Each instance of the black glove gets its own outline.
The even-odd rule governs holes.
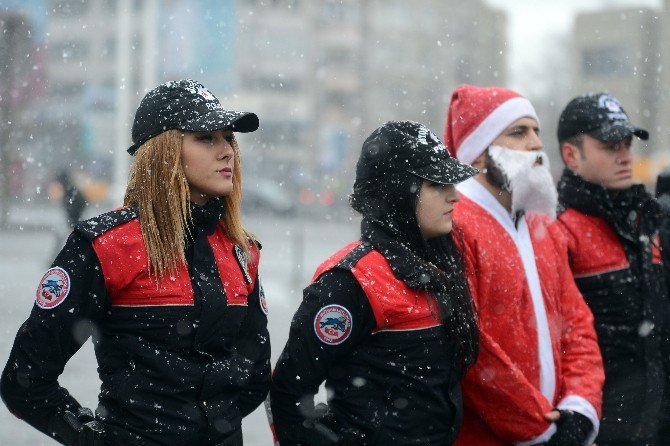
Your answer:
[[[304,445],[315,446],[360,446],[365,440],[363,434],[351,428],[346,428],[338,425],[337,421],[326,404],[320,403],[314,406],[314,412],[310,417],[305,420],[303,424],[311,433],[309,441]]]
[[[103,446],[104,442],[104,427],[100,422],[96,421],[91,409],[79,407],[75,413],[69,410],[58,412],[52,419],[50,423],[50,432],[55,439],[66,446]]]
[[[560,414],[559,420],[555,422],[557,426],[557,431],[546,444],[548,446],[584,446],[589,436],[593,429],[593,423],[585,416],[577,412],[569,410],[557,410]]]
[[[326,404],[320,403],[314,407],[314,413],[307,419],[303,423],[304,426],[311,431],[313,435],[310,439],[310,446],[333,446],[339,444],[340,436],[333,431],[332,421],[332,417]]]

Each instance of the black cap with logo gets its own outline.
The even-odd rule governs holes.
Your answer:
[[[132,130],[133,145],[126,150],[133,155],[141,145],[150,139],[169,129],[177,129],[191,131],[213,131],[223,129],[231,129],[237,132],[253,132],[259,127],[259,121],[257,115],[253,113],[224,110],[218,99],[201,84],[193,80],[187,80],[171,81],[160,85],[147,93],[142,100],[136,112]]]
[[[442,184],[457,184],[475,175],[478,170],[451,157],[448,151],[435,134],[421,124],[410,121],[390,121],[378,128],[364,141],[356,170],[356,180],[364,180],[404,171],[411,173],[423,179]]]
[[[650,137],[648,131],[633,125],[617,99],[611,95],[604,93],[598,93],[579,96],[571,100],[560,115],[557,132],[559,144],[572,137],[585,133],[599,140],[609,142],[618,142],[631,135],[634,135],[645,141]]]

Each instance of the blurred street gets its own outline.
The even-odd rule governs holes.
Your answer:
[[[255,233],[262,244],[261,276],[270,308],[269,326],[272,342],[272,365],[276,362],[287,337],[291,318],[300,298],[302,289],[308,282],[316,266],[330,254],[348,242],[358,238],[358,219],[348,210],[347,215],[339,216],[336,221],[278,218],[270,214],[245,217],[246,226]],[[60,207],[35,206],[12,210],[10,220],[17,230],[0,231],[0,270],[4,279],[0,284],[0,297],[4,309],[0,314],[0,361],[4,369],[16,332],[31,310],[37,283],[66,237],[64,216]],[[96,370],[96,364],[92,345],[90,340],[69,362],[60,381],[84,406],[95,408],[100,384]],[[33,446],[58,444],[8,413],[3,403],[0,408],[0,446]],[[264,446],[273,444],[262,405],[243,422],[245,446]],[[40,226],[56,230],[36,230]]]

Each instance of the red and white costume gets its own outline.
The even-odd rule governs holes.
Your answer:
[[[472,178],[457,186],[461,199],[454,209],[454,224],[462,233],[462,238],[456,237],[461,249],[480,325],[480,351],[476,363],[467,373],[462,383],[464,400],[464,423],[456,445],[491,446],[540,444],[549,440],[557,428],[543,416],[554,408],[576,411],[588,418],[595,426],[587,443],[591,444],[598,432],[604,379],[603,365],[593,324],[593,316],[576,286],[568,264],[567,249],[564,237],[556,225],[543,216],[521,217],[515,222],[510,214],[482,184]],[[508,126],[524,116],[539,121],[531,102],[514,91],[498,87],[480,87],[463,84],[453,91],[445,131],[445,144],[452,154],[463,162],[473,163]]]
[[[598,431],[604,373],[591,313],[577,289],[567,262],[566,246],[563,237],[554,225],[539,217],[520,218],[516,226],[510,215],[486,189],[473,178],[458,186],[461,199],[455,206],[454,221],[463,233],[462,250],[471,291],[477,310],[480,326],[480,351],[477,362],[468,372],[462,383],[465,409],[463,427],[456,445],[530,445],[547,441],[555,431],[555,426],[544,420],[544,415],[555,407],[574,410],[588,417],[594,425],[593,440]]]

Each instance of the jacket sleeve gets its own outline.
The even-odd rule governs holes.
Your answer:
[[[535,440],[540,443],[547,440],[554,431],[555,427],[544,419],[544,414],[552,410],[552,405],[536,387],[528,380],[517,366],[484,327],[480,323],[479,352],[476,363],[468,370],[462,382],[464,402],[466,409],[476,414],[501,439],[510,444],[536,444]],[[470,246],[466,241],[455,238],[461,251],[472,296],[477,308],[478,304],[477,262],[476,258]]]
[[[318,433],[311,427],[310,422],[318,418],[314,408],[314,396],[318,391],[320,384],[326,380],[331,370],[371,333],[375,326],[375,322],[373,314],[363,290],[350,272],[343,270],[331,270],[322,275],[315,283],[305,289],[303,301],[293,317],[287,343],[279,359],[274,372],[271,393],[271,406],[275,432],[282,446],[320,444],[315,437]],[[349,336],[336,345],[323,343],[319,338],[314,327],[316,318],[323,308],[335,305],[343,307],[351,314],[351,331]]]
[[[594,326],[594,317],[575,283],[569,261],[571,251],[575,249],[574,241],[559,219],[549,227],[556,244],[560,262],[557,266],[562,286],[560,305],[561,311],[561,341],[562,353],[561,358],[562,380],[560,384],[558,408],[576,411],[585,416],[592,422],[594,427],[590,440],[593,441],[598,433],[602,402],[602,390],[605,378],[602,358]]]
[[[240,411],[243,417],[255,410],[264,400],[270,388],[271,378],[270,358],[271,352],[270,339],[267,327],[267,308],[262,284],[258,275],[255,281],[255,287],[248,299],[248,310],[245,319],[242,323],[240,340],[237,347],[238,352],[247,360],[253,363],[248,384],[242,391],[239,403]]]
[[[50,278],[60,282],[53,302],[61,302],[47,310],[35,304],[29,317],[20,328],[1,378],[0,391],[3,400],[11,412],[45,434],[56,437],[50,426],[57,414],[69,410],[74,412],[81,406],[57,381],[67,362],[91,335],[97,321],[102,319],[108,306],[108,300],[100,265],[90,243],[76,232],[71,234],[64,247],[38,286],[37,294],[44,292]]]

